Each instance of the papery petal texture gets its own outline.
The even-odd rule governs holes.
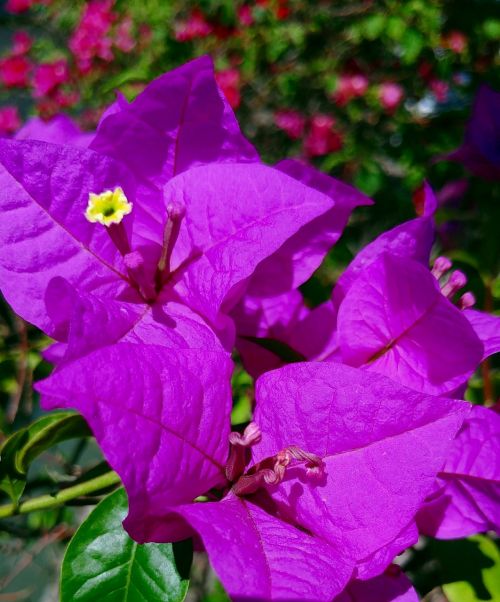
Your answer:
[[[433,191],[428,184],[424,182],[423,193],[424,197],[423,208],[423,216],[401,224],[390,230],[383,233],[360,251],[346,269],[335,285],[333,296],[334,305],[338,307],[348,291],[359,275],[383,254],[387,253],[416,260],[428,267],[431,249],[435,238],[435,230],[433,217],[437,204]]]
[[[367,268],[352,285],[339,310],[338,319],[338,341],[343,361],[353,366],[364,366],[368,369],[384,374],[407,386],[435,395],[451,392],[465,382],[472,374],[483,356],[483,346],[466,317],[442,295],[436,280],[427,269],[415,261],[391,255],[384,254]]]
[[[79,410],[88,422],[107,460],[123,481],[129,498],[129,515],[124,525],[136,541],[169,541],[180,536],[178,526],[167,517],[167,506],[190,502],[213,487],[225,482],[224,467],[228,455],[229,414],[231,406],[230,376],[233,365],[226,353],[195,350],[178,350],[174,352],[161,346],[123,343],[100,349],[57,370],[52,376],[38,384],[44,408],[69,407]]]
[[[306,477],[300,467],[289,469],[284,481],[271,494],[289,509],[300,525],[328,541],[341,541],[359,562],[385,546],[391,547],[392,558],[401,551],[398,540],[400,533],[411,525],[419,506],[432,489],[436,475],[443,465],[454,437],[470,409],[468,404],[422,394],[404,387],[385,377],[332,362],[293,364],[265,374],[257,380],[255,420],[262,430],[262,442],[253,449],[256,462],[292,444],[324,459],[326,474],[324,480],[315,481]],[[383,571],[387,565],[387,559],[381,556],[380,567],[373,563],[367,578]]]
[[[419,534],[417,524],[413,521],[401,530],[399,534],[392,540],[390,545],[383,546],[360,561],[357,562],[355,574],[358,580],[363,580],[370,579],[380,574],[381,570],[389,566],[396,556],[406,550],[418,541]]]
[[[348,585],[345,591],[332,602],[418,602],[417,592],[413,588],[409,578],[396,566],[391,566],[388,572],[367,581],[354,581]]]
[[[119,111],[106,115],[99,125],[97,133],[92,145],[93,149],[116,158],[125,163],[138,178],[161,188],[170,178],[194,166],[216,162],[228,162],[259,161],[256,151],[242,135],[234,114],[216,85],[212,60],[207,56],[203,56],[157,78],[129,105],[122,104]]]
[[[66,115],[60,114],[47,121],[45,121],[38,117],[33,117],[27,120],[21,129],[16,132],[15,139],[20,140],[35,140],[48,142],[56,144],[64,144],[81,147],[85,148],[89,146],[94,137],[94,133],[90,132],[84,132]]]
[[[463,313],[472,326],[476,334],[483,344],[484,348],[483,359],[500,352],[500,316],[498,316],[475,310],[465,310]]]
[[[466,537],[473,534],[490,530],[500,533],[500,415],[494,411],[479,406],[475,406],[463,426],[454,443],[445,465],[439,474],[438,485],[439,491],[429,499],[420,512],[418,518],[418,524],[421,532],[443,539]]]
[[[353,561],[344,555],[343,551],[273,516],[252,502],[230,495],[219,503],[194,504],[177,508],[182,517],[200,534],[214,569],[232,600],[263,602],[270,600],[297,602],[330,602],[344,587],[352,574]]]
[[[128,277],[121,257],[103,228],[96,228],[83,217],[89,194],[120,186],[125,190],[129,199],[134,199],[134,182],[120,165],[91,151],[34,141],[4,141],[0,142],[0,208],[3,216],[0,226],[0,287],[7,300],[17,313],[49,334],[54,330],[46,311],[44,299],[47,285],[52,277],[62,276],[81,290],[116,295],[129,285]]]
[[[334,205],[331,198],[298,182],[274,169],[259,164],[235,164],[231,166],[214,164],[193,169],[172,179],[164,190],[165,197],[171,201],[186,206],[186,213],[172,259],[174,268],[199,249],[201,256],[184,270],[177,282],[175,288],[184,301],[211,320],[215,320],[223,302],[227,310],[238,301],[244,291],[234,288],[252,275],[260,262],[274,253],[305,224],[324,213]],[[283,269],[289,269],[285,263]]]
[[[389,572],[366,581],[357,580],[352,582],[341,595],[335,598],[334,602],[418,602],[419,598],[411,583],[398,567],[394,566],[389,568],[394,570],[394,575]]]
[[[57,340],[67,342],[63,360],[74,359],[103,346],[124,342],[158,345],[171,349],[201,349],[223,351],[221,343],[215,334],[206,324],[199,315],[193,312],[186,306],[175,302],[146,304],[122,301],[115,299],[104,299],[89,293],[80,293],[63,278],[57,277],[50,281],[45,295],[48,314],[54,325],[54,335]]]
[[[353,210],[357,207],[373,204],[371,200],[353,187],[320,172],[312,167],[293,160],[284,160],[276,165],[276,170],[286,174],[310,188],[330,197],[334,202],[327,212],[303,226],[295,235],[285,242],[281,248],[258,267],[249,284],[249,294],[262,297],[275,296],[297,287],[307,280],[318,267],[326,254],[339,239]]]

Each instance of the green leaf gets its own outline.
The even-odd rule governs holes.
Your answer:
[[[63,560],[61,576],[61,602],[95,602],[100,599],[109,602],[179,602],[185,599],[188,587],[188,577],[192,556],[191,543],[171,544],[137,544],[127,534],[121,524],[127,513],[127,498],[123,489],[119,489],[100,502],[79,528],[70,542]]]
[[[24,429],[10,436],[3,444],[0,450],[0,489],[9,495],[13,502],[17,503],[24,490],[25,482],[23,478],[16,474],[13,468],[15,461],[16,450],[23,439],[24,433]]]
[[[28,426],[16,432],[7,439],[0,449],[0,489],[4,491],[10,496],[14,503],[18,501],[24,490],[27,472],[32,461],[47,449],[59,443],[73,438],[91,436],[92,434],[85,420],[77,413],[66,411],[50,413],[43,416]]]
[[[370,40],[374,40],[378,38],[382,33],[386,25],[386,15],[382,13],[376,13],[371,15],[364,20],[362,24],[363,32],[365,37]]]
[[[406,29],[402,37],[401,43],[403,48],[404,53],[402,59],[405,64],[412,64],[417,58],[425,46],[425,38],[417,31],[413,29]]]
[[[407,25],[404,20],[396,16],[392,16],[387,19],[385,31],[389,39],[396,41],[400,41],[404,34],[407,29]]]
[[[482,555],[483,560],[479,566],[476,565],[480,572],[482,577],[481,581],[470,578],[466,569],[462,574],[464,580],[444,585],[443,590],[449,602],[478,602],[486,600],[500,600],[500,581],[498,577],[500,573],[500,552],[497,544],[486,536],[482,535],[478,535],[473,537],[468,538],[468,541],[474,542]]]
[[[492,19],[487,19],[483,24],[483,30],[486,37],[490,39],[497,40],[500,36],[500,20]]]
[[[45,415],[33,423],[26,427],[26,443],[19,449],[15,459],[15,469],[21,474],[25,475],[32,461],[47,449],[61,442],[74,438],[92,436],[90,429],[81,415],[71,412],[57,412]]]

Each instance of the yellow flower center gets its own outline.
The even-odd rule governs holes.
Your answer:
[[[113,224],[118,224],[122,221],[123,217],[131,212],[133,205],[128,200],[121,187],[117,187],[113,190],[107,190],[99,194],[91,193],[89,195],[88,205],[85,212],[85,216],[88,221],[93,223],[97,222],[107,227]]]

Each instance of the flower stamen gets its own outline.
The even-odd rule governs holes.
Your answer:
[[[99,223],[109,228],[112,224],[120,224],[124,217],[132,211],[133,205],[128,200],[121,187],[115,187],[114,190],[106,190],[100,194],[90,193],[87,207],[85,212],[85,216],[88,221],[92,223]]]

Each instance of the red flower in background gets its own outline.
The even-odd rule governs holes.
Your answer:
[[[5,8],[8,12],[15,13],[19,13],[27,11],[33,4],[33,0],[8,0]]]
[[[368,78],[363,74],[360,73],[356,74],[344,74],[339,76],[337,87],[332,96],[333,100],[340,106],[344,106],[352,99],[363,96],[368,88],[369,83]]]
[[[457,30],[453,30],[446,34],[442,38],[442,45],[446,48],[457,54],[461,54],[466,50],[467,46],[467,38],[465,34]]]
[[[28,10],[33,6],[38,5],[48,5],[50,2],[50,0],[7,0],[5,10],[15,14],[24,12]]]
[[[116,15],[112,10],[113,0],[91,0],[86,6],[80,22],[70,39],[69,46],[75,58],[79,70],[83,73],[90,71],[92,67],[93,59],[98,58],[108,62],[114,59],[112,49],[113,41],[109,35],[112,25],[116,19]]]
[[[197,38],[202,38],[208,36],[213,32],[213,28],[210,23],[209,24],[200,9],[194,9],[187,20],[178,24],[175,29],[174,36],[176,40],[182,42],[191,40]]]
[[[20,126],[20,118],[18,112],[17,107],[13,106],[5,106],[0,108],[0,135],[3,135],[11,133],[17,130]]]
[[[239,8],[237,13],[238,19],[241,25],[248,27],[254,24],[254,20],[251,7],[248,5],[244,5]]]
[[[132,34],[133,30],[133,22],[130,16],[126,16],[121,22],[116,25],[114,44],[117,48],[123,52],[128,53],[134,49],[136,42]]]
[[[306,123],[306,118],[296,110],[280,110],[275,113],[274,118],[275,125],[286,133],[291,139],[299,139],[303,135]]]
[[[291,13],[291,9],[288,6],[288,0],[278,0],[278,6],[276,9],[275,14],[277,19],[280,20],[284,20],[289,17]]]
[[[34,92],[34,96],[38,98],[46,95],[55,90],[59,85],[68,81],[69,77],[69,71],[67,62],[64,58],[50,63],[43,63],[36,67],[33,82]]]
[[[379,86],[378,93],[378,97],[381,104],[384,109],[390,112],[394,111],[404,98],[404,89],[398,84],[394,82],[384,82]]]
[[[329,115],[317,114],[311,118],[309,131],[304,141],[304,151],[307,156],[319,156],[338,151],[342,148],[343,142],[340,132],[334,131],[335,119]]]
[[[437,103],[442,103],[446,101],[448,96],[449,88],[449,84],[442,80],[437,79],[433,79],[430,83],[430,88],[436,99]]]
[[[219,71],[215,74],[215,78],[219,87],[223,92],[232,108],[237,108],[240,104],[241,100],[240,89],[240,74],[237,69],[231,68]]]
[[[75,105],[79,100],[79,93],[75,90],[70,90],[58,89],[55,93],[53,98],[59,109],[69,108]]]
[[[28,85],[29,75],[31,68],[31,62],[23,56],[11,56],[0,60],[0,80],[7,88],[16,87],[24,87]]]
[[[20,56],[25,54],[29,52],[33,44],[33,40],[27,32],[20,30],[22,31],[16,31],[13,36],[13,45],[12,49],[11,54],[15,56]]]

